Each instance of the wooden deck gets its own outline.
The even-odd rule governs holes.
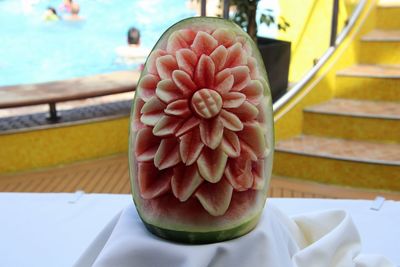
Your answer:
[[[74,192],[81,189],[87,193],[103,193],[126,194],[130,194],[130,184],[128,170],[128,160],[126,155],[117,155],[110,157],[89,161],[76,163],[51,169],[36,171],[37,172],[22,173],[10,175],[0,175],[0,192]],[[400,200],[400,193],[384,192],[380,191],[362,190],[337,186],[327,185],[273,176],[269,192],[269,197],[286,197],[329,198],[362,199],[372,199],[379,195],[383,196],[387,199]]]

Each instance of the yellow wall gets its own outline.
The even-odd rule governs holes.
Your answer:
[[[286,0],[279,0],[281,10],[281,14],[291,25],[286,32],[280,31],[278,38],[292,42],[292,55],[289,76],[289,81],[294,82],[299,81],[313,66],[314,60],[320,58],[329,46],[333,1],[317,0],[304,0],[300,1]],[[341,0],[339,6],[338,33],[343,28],[345,21],[351,13],[354,6],[354,0]]]
[[[52,166],[82,160],[110,155],[127,151],[128,145],[128,117],[122,118],[63,127],[58,127],[42,130],[36,130],[25,132],[10,134],[4,134],[0,135],[0,173],[28,170]]]

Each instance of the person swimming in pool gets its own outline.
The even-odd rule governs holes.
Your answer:
[[[144,63],[146,59],[146,58],[150,51],[147,49],[142,47],[140,43],[141,39],[140,38],[140,32],[137,28],[133,27],[129,28],[129,29],[127,33],[127,41],[128,45],[126,46],[121,46],[116,48],[116,53],[118,57],[117,61],[120,62],[127,64]]]
[[[71,12],[73,3],[73,0],[63,0],[63,1],[59,6],[58,8],[60,12],[69,13]]]
[[[56,21],[60,19],[60,18],[57,13],[55,9],[52,7],[48,7],[43,16],[43,19],[46,21]]]
[[[80,21],[84,19],[79,15],[80,9],[80,5],[74,2],[71,6],[71,13],[70,15],[65,17],[64,19],[68,21]]]

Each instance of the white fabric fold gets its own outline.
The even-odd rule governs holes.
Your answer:
[[[341,210],[333,210],[302,215],[290,218],[272,205],[268,204],[258,225],[253,231],[242,237],[232,240],[218,243],[202,245],[188,245],[175,243],[163,240],[149,233],[141,222],[133,205],[129,206],[119,214],[106,226],[76,263],[75,267],[95,266],[100,267],[123,267],[127,266],[144,267],[162,267],[166,266],[183,267],[220,267],[224,266],[285,267],[395,267],[381,255],[361,255],[361,241],[357,230],[349,214]]]
[[[300,246],[301,249],[293,256],[293,266],[300,267],[306,266],[311,267],[331,266],[356,267],[388,267],[395,266],[381,256],[377,255],[365,255],[361,254],[361,243],[359,234],[349,214],[342,210],[334,210],[330,211],[312,213],[294,217],[293,219],[298,227],[303,236],[306,241],[306,245]]]

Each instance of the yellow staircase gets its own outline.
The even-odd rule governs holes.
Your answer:
[[[277,142],[273,171],[275,175],[356,187],[400,191],[400,4],[378,4],[371,16],[367,18],[367,23],[374,23],[376,28],[356,39],[358,50],[358,64],[338,70],[334,81],[335,92],[333,98],[325,102],[304,107],[302,114],[302,134],[294,137]]]

